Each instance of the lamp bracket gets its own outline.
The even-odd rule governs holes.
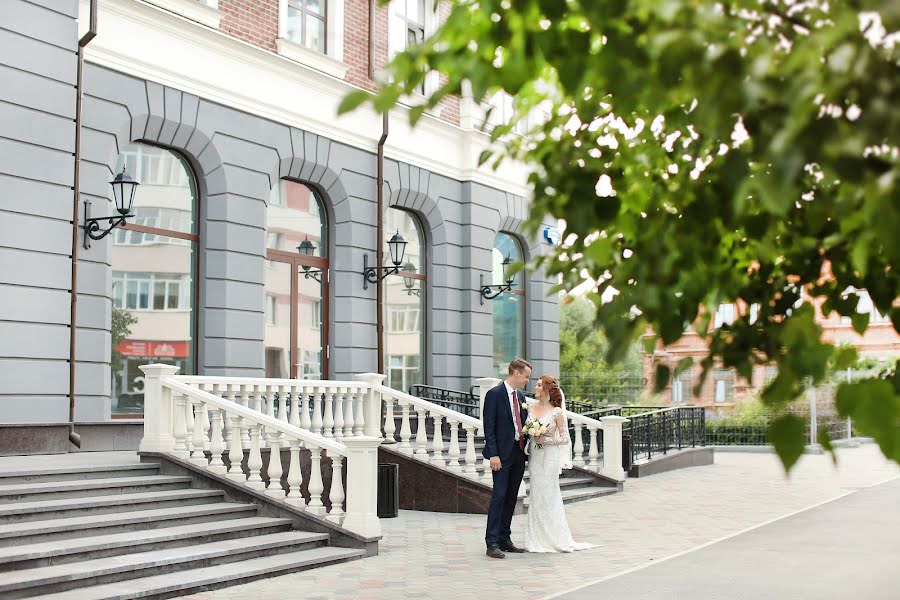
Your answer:
[[[496,285],[486,285],[483,283],[484,275],[483,272],[480,276],[481,290],[480,292],[481,296],[480,301],[483,306],[485,300],[491,300],[506,292],[512,291],[512,285],[511,283]]]
[[[81,227],[85,230],[84,245],[85,250],[91,247],[90,239],[99,240],[110,234],[115,227],[127,223],[128,218],[134,217],[133,214],[118,215],[102,217],[90,217],[90,210],[91,202],[88,200],[84,200],[84,225]],[[110,223],[104,230],[99,224],[104,221]]]
[[[376,284],[383,280],[390,275],[400,273],[400,268],[398,264],[392,267],[368,267],[368,253],[364,257],[364,269],[363,273],[364,277],[364,290],[367,290],[369,284]]]

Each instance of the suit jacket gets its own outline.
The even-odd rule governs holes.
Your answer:
[[[485,435],[485,445],[482,452],[483,456],[488,459],[494,456],[498,456],[503,464],[508,463],[514,451],[518,450],[515,438],[515,428],[513,416],[511,412],[509,398],[506,393],[505,383],[501,383],[487,392],[484,403],[483,416]],[[516,394],[520,408],[520,416],[523,427],[527,416],[524,393],[520,390],[516,390]]]

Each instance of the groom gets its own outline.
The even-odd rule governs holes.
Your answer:
[[[504,551],[517,553],[525,551],[513,545],[511,538],[511,522],[517,499],[518,491],[524,475],[526,456],[524,451],[525,439],[522,430],[528,411],[524,408],[525,396],[521,390],[529,381],[532,371],[531,363],[517,357],[508,365],[508,377],[504,382],[488,391],[485,397],[483,411],[483,421],[485,433],[485,444],[482,454],[490,463],[493,479],[493,490],[488,515],[486,534],[487,557],[505,559]]]

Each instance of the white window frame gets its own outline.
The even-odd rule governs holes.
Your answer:
[[[735,388],[735,374],[732,370],[726,369],[717,369],[714,375],[714,402],[717,404],[729,404],[734,402]],[[730,381],[730,398],[727,388]]]
[[[692,370],[688,369],[673,379],[672,388],[672,405],[681,405],[686,403],[685,392],[688,401],[691,397]]]
[[[273,294],[266,294],[266,326],[276,326],[278,322],[277,315],[278,304],[277,301],[277,296]]]
[[[344,63],[344,0],[324,0],[326,7],[326,29],[325,54],[307,48],[287,38],[287,0],[279,0],[279,32],[276,41],[276,47],[278,54],[318,71],[343,80],[350,66]]]
[[[404,31],[402,48],[398,43],[395,29],[395,16],[401,4],[407,0],[391,0],[389,5],[388,28],[388,60],[392,60],[395,55],[406,49],[406,37]],[[438,29],[440,18],[436,4],[433,0],[424,0],[424,30],[423,39],[428,39]],[[424,95],[416,93],[412,98],[422,100],[436,91],[439,87],[440,77],[438,72],[432,71],[425,75],[423,84]],[[430,115],[438,112],[440,108],[436,107],[428,111]]]
[[[218,29],[224,13],[218,10],[218,0],[145,0],[149,3],[168,11],[182,16],[190,20],[214,29]]]
[[[728,303],[724,304],[720,304],[716,310],[714,327],[718,328],[726,324],[731,324],[735,321],[736,306],[732,303]]]

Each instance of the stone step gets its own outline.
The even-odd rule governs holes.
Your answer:
[[[65,539],[82,538],[88,535],[103,535],[121,532],[156,529],[172,526],[239,518],[245,516],[255,516],[258,508],[252,504],[229,503],[217,502],[214,503],[141,510],[111,514],[96,514],[38,521],[16,523],[0,527],[0,542],[5,546],[18,546]]]
[[[84,516],[100,513],[108,514],[113,513],[129,512],[137,510],[203,504],[216,501],[224,497],[224,490],[177,489],[154,492],[146,492],[31,502],[0,505],[0,524],[5,528],[8,524],[42,520],[60,519],[78,515]]]
[[[65,466],[23,469],[12,469],[0,471],[0,485],[20,483],[77,480],[100,478],[147,476],[159,474],[160,463],[141,463],[133,462],[118,464],[74,465]]]
[[[329,536],[325,534],[296,531],[290,531],[254,537],[220,541],[178,548],[136,553],[50,566],[6,572],[0,580],[0,597],[14,599],[41,593],[58,592],[95,585],[118,582],[150,575],[158,575],[190,569],[237,562],[249,559],[286,553],[294,553],[325,545]],[[242,565],[231,565],[238,570]]]
[[[117,477],[92,479],[18,483],[7,485],[0,482],[0,505],[23,501],[59,499],[90,496],[100,493],[104,495],[146,491],[158,491],[188,488],[192,480],[191,476],[173,476],[152,475],[135,477]]]
[[[38,596],[34,596],[35,600],[128,600],[136,598],[166,598],[187,594],[193,591],[214,589],[269,577],[357,559],[365,556],[365,550],[330,547],[321,547],[313,549],[247,560],[241,562],[206,567],[153,576]],[[302,597],[304,590],[298,590],[296,598]]]
[[[72,539],[55,540],[41,543],[0,548],[0,571],[16,570],[63,564],[88,558],[92,559],[118,555],[127,552],[143,552],[222,540],[283,532],[292,529],[292,520],[284,518],[248,517],[213,522],[195,523],[158,529],[142,530]]]
[[[564,504],[588,500],[614,494],[618,491],[614,488],[592,487],[588,488],[562,489],[562,496]],[[530,505],[527,495],[524,502],[526,508]]]

